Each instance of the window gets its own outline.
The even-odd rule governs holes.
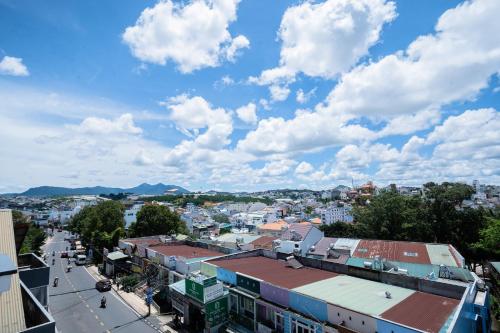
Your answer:
[[[352,319],[350,315],[349,318],[350,322]]]
[[[284,332],[284,318],[283,314],[279,312],[275,312],[275,321],[274,319],[275,326],[275,330],[280,333]]]
[[[411,257],[418,257],[418,253],[414,252],[406,252],[405,250],[404,255],[404,256]]]
[[[340,313],[339,312],[337,313],[338,317],[340,317]]]
[[[240,309],[243,314],[248,317],[253,319],[254,307],[254,303],[252,299],[242,296],[240,296]]]
[[[362,321],[362,325],[365,325],[365,323],[366,322]]]
[[[230,295],[229,301],[230,303],[230,311],[237,313],[238,311],[238,299],[237,295],[231,294]]]
[[[305,323],[295,318],[293,318],[292,321],[292,328],[291,332],[294,333],[314,333],[315,331],[314,325]]]

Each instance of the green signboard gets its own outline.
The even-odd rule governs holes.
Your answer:
[[[260,282],[256,280],[250,278],[239,274],[237,274],[237,286],[241,288],[245,289],[256,294],[260,294]]]
[[[218,299],[214,301],[207,303],[205,307],[205,318],[208,322],[210,327],[213,327],[222,324],[228,320],[228,296],[223,297]]]
[[[214,285],[217,283],[217,277],[215,276],[208,278],[204,280],[203,281],[203,286],[206,287]]]
[[[204,289],[203,285],[189,279],[185,279],[185,284],[186,294],[191,297],[201,302],[202,304],[204,301]]]

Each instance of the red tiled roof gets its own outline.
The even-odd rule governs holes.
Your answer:
[[[183,257],[189,259],[196,258],[223,256],[224,254],[214,251],[207,249],[185,245],[157,245],[149,248],[155,251],[164,255],[168,256],[172,256]]]
[[[154,237],[148,238],[137,238],[125,239],[122,241],[135,245],[148,245],[148,246],[161,243],[158,236]]]
[[[290,289],[315,282],[334,277],[338,275],[332,272],[306,267],[298,269],[287,267],[285,261],[272,259],[260,256],[252,257],[209,261],[210,263],[234,272],[238,272],[260,279],[277,286]]]
[[[460,301],[458,300],[420,292],[415,293],[383,313],[380,317],[393,321],[428,332],[438,333]]]
[[[366,258],[373,258],[378,255],[382,258],[392,261],[396,261],[421,264],[431,264],[425,243],[395,241],[373,240],[361,240],[352,255],[353,257]]]

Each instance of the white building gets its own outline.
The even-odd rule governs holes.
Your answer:
[[[353,222],[352,210],[352,206],[348,205],[338,206],[340,205],[332,205],[321,211],[321,218],[322,224],[328,225],[332,224],[336,222],[344,222],[349,223]]]
[[[131,224],[136,222],[137,218],[137,214],[140,210],[144,204],[142,203],[136,203],[129,209],[125,210],[124,215],[125,223],[125,227],[128,228],[129,228]]]

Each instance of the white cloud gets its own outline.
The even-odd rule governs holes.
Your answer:
[[[290,94],[290,90],[288,87],[284,86],[274,85],[270,85],[269,89],[271,96],[271,101],[274,102],[279,101],[283,101],[287,99],[289,94]]]
[[[314,88],[309,91],[310,92],[305,92],[301,89],[299,89],[296,93],[296,101],[301,104],[307,103],[312,96],[314,96],[315,92],[316,92],[316,88]]]
[[[488,109],[469,110],[457,116],[451,116],[441,125],[436,127],[428,136],[426,142],[428,144],[436,144],[433,155],[440,158],[452,160],[462,159],[479,160],[492,158],[495,159],[500,159],[500,112],[490,108]]]
[[[406,115],[401,115],[394,118],[390,120],[386,126],[378,133],[380,137],[391,135],[401,135],[410,134],[420,130],[428,129],[439,122],[441,118],[441,113],[437,110],[422,110],[414,114]]]
[[[282,160],[273,161],[266,163],[263,168],[259,170],[259,175],[264,176],[281,176],[289,172],[293,166],[297,164],[297,162],[292,160],[286,159],[280,159]]]
[[[212,108],[210,104],[203,98],[199,96],[190,97],[186,94],[182,94],[171,98],[166,102],[159,103],[165,106],[171,111],[170,115],[170,119],[175,122],[178,127],[188,130],[196,130],[218,124],[229,124],[232,122],[230,114],[222,108]]]
[[[362,0],[358,1],[338,0],[328,0],[320,3],[315,3],[308,1],[303,2],[298,5],[288,8],[282,18],[278,36],[282,43],[279,67],[269,70],[263,71],[259,78],[251,78],[252,81],[264,84],[276,83],[283,80],[287,82],[293,81],[294,76],[300,72],[312,77],[332,78],[339,74],[348,70],[357,63],[359,59],[367,54],[369,48],[379,40],[382,26],[396,17],[395,5],[393,1],[377,0]]]
[[[311,172],[314,170],[313,166],[309,163],[305,161],[303,161],[296,167],[295,172],[297,174],[306,174]]]
[[[236,20],[236,13],[239,0],[193,0],[186,4],[174,3],[170,0],[166,0],[158,2],[154,7],[144,9],[134,26],[127,27],[123,35],[123,40],[130,48],[134,56],[143,61],[163,65],[169,60],[175,62],[182,73],[188,73],[206,67],[217,67],[225,58],[233,62],[240,49],[249,47],[249,40],[244,36],[240,35],[233,39],[228,30],[228,25]]]
[[[254,103],[250,103],[237,109],[236,112],[237,115],[243,122],[251,124],[256,124],[258,120],[256,113],[256,106]]]
[[[388,119],[404,114],[414,114],[423,110],[437,110],[442,106],[456,101],[473,100],[480,90],[488,86],[489,77],[500,71],[500,30],[500,21],[497,17],[500,7],[500,2],[493,0],[477,0],[464,3],[453,9],[446,11],[440,18],[436,26],[436,33],[418,37],[405,51],[386,56],[378,61],[357,67],[350,72],[342,76],[340,82],[329,95],[327,106],[336,112],[350,113],[375,119]]]
[[[248,48],[250,47],[250,43],[248,39],[244,36],[240,35],[235,38],[234,38],[229,46],[226,50],[226,57],[229,61],[234,62],[239,54],[241,49]]]
[[[69,126],[73,129],[79,132],[86,134],[138,134],[142,133],[142,129],[134,125],[134,123],[132,114],[128,113],[122,115],[115,119],[111,120],[106,119],[102,118],[93,117],[89,117],[85,119],[77,126]]]
[[[133,163],[139,166],[148,166],[154,164],[154,160],[143,150],[142,150],[138,152],[133,161]]]
[[[2,60],[0,62],[0,74],[14,76],[29,76],[29,72],[27,68],[23,63],[21,58],[12,57],[8,56],[4,56]]]
[[[289,120],[279,117],[272,117],[260,120],[257,127],[254,131],[248,132],[245,138],[239,141],[237,146],[240,150],[259,155],[265,155],[279,153],[285,153],[292,154],[300,152],[306,152],[317,151],[325,147],[342,145],[351,142],[369,140],[375,138],[375,133],[370,130],[359,125],[351,124],[346,124],[351,118],[340,115],[333,115],[321,112],[310,112],[306,110],[302,110],[296,113],[295,117]]]

